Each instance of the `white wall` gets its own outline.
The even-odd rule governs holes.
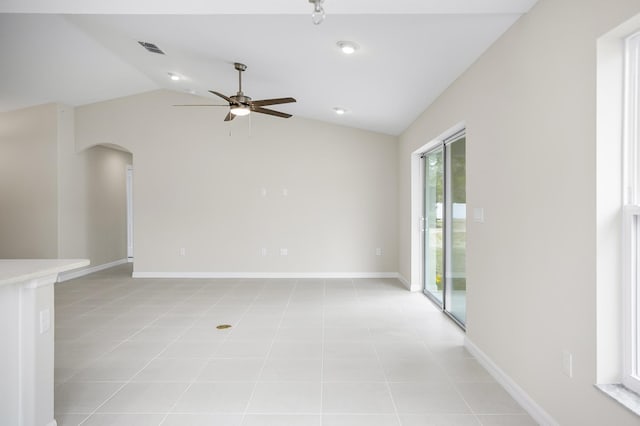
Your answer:
[[[596,390],[596,239],[596,45],[599,36],[640,11],[638,1],[542,0],[500,39],[401,136],[398,159],[399,177],[399,267],[402,275],[410,278],[410,153],[455,124],[465,120],[467,127],[467,196],[470,209],[484,207],[485,223],[468,222],[467,270],[468,274],[468,337],[562,425],[638,425],[638,418]],[[562,373],[562,351],[574,354],[574,378],[569,378]]]
[[[324,273],[376,273],[397,271],[395,204],[396,198],[396,138],[295,117],[285,120],[256,114],[224,124],[225,110],[212,108],[174,108],[175,103],[202,103],[202,99],[168,91],[158,91],[80,107],[76,111],[76,138],[79,149],[102,143],[112,143],[128,148],[134,155],[135,273],[284,273],[291,274]],[[279,256],[280,248],[288,249],[288,256]],[[383,256],[376,256],[376,248],[383,248]],[[261,248],[267,248],[267,256],[260,256]],[[185,248],[186,256],[180,256],[180,248]]]
[[[57,155],[57,108],[54,103],[41,106],[0,113],[0,258],[57,258],[57,165],[55,159]]]
[[[74,109],[65,105],[49,104],[0,114],[0,258],[89,258],[94,266],[126,259],[126,212],[125,181],[126,165],[132,162],[131,154],[103,147],[97,147],[77,153],[75,147]]]

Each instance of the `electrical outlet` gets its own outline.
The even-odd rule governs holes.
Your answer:
[[[376,248],[376,256],[382,256],[382,248]]]
[[[266,255],[267,257],[267,249],[265,248],[261,248],[260,252],[261,256],[265,257]]]
[[[288,249],[284,248],[281,248],[280,251],[280,256],[288,256]]]
[[[180,248],[179,251],[179,255],[183,257],[186,256],[186,248]]]
[[[285,197],[287,197],[289,193],[287,188],[282,188],[282,195]]]

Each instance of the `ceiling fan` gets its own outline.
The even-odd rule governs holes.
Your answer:
[[[291,97],[259,100],[253,100],[242,92],[242,72],[246,71],[247,65],[240,63],[234,63],[234,67],[239,73],[239,88],[237,94],[228,97],[218,92],[210,90],[209,92],[227,101],[229,105],[211,105],[207,104],[191,105],[173,105],[176,106],[222,106],[230,108],[229,112],[223,121],[231,121],[237,116],[244,116],[253,112],[265,114],[283,118],[288,118],[293,115],[269,109],[263,107],[266,106],[296,102],[296,99]]]

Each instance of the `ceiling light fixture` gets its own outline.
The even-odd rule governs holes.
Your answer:
[[[249,107],[244,105],[243,106],[237,105],[235,105],[231,107],[230,112],[235,115],[238,116],[244,116],[249,115],[251,111]]]
[[[168,73],[169,77],[172,81],[177,81],[181,80],[181,77],[179,75],[172,73]]]
[[[325,17],[325,12],[322,6],[324,2],[324,0],[307,0],[314,5],[314,9],[311,16],[313,24],[318,25],[324,21]]]
[[[347,111],[346,109],[339,107],[334,107],[333,109],[336,114],[339,115],[344,115]]]
[[[337,45],[341,50],[344,54],[349,55],[353,54],[359,47],[356,43],[349,41],[340,41],[336,43],[338,44]]]

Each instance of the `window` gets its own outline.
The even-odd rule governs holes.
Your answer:
[[[623,148],[623,209],[622,213],[623,227],[623,289],[623,384],[628,388],[640,394],[640,296],[638,274],[640,262],[640,167],[640,104],[640,32],[626,39],[625,70],[625,106]]]

